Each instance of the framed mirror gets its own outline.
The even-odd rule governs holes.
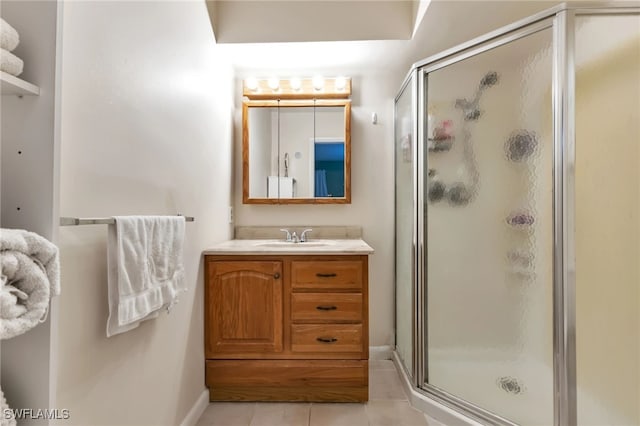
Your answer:
[[[306,100],[244,100],[243,105],[243,203],[250,204],[344,204],[351,202],[350,170],[351,166],[350,126],[351,103],[348,99],[310,99]]]

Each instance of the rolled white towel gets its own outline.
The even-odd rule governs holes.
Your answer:
[[[19,58],[10,52],[4,49],[0,49],[0,70],[5,72],[14,76],[20,75],[23,71],[24,62]]]
[[[0,18],[0,48],[4,49],[8,51],[12,51],[18,46],[19,42],[19,34],[11,25],[7,23],[4,19]]]
[[[0,340],[11,338],[24,333],[46,319],[50,297],[60,294],[58,249],[55,245],[37,234],[23,230],[9,229],[0,229]]]
[[[0,426],[15,426],[17,425],[15,417],[13,413],[8,405],[1,388],[0,389]]]

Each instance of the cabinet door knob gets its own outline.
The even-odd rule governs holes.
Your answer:
[[[330,306],[326,306],[320,305],[315,308],[318,310],[325,311],[329,311],[336,310],[337,308],[337,307],[332,305]]]
[[[335,273],[316,273],[317,278],[318,277],[325,278],[331,277],[335,277],[338,275]]]
[[[333,343],[337,341],[339,339],[332,337],[319,337],[316,339],[318,342],[325,343]]]
[[[278,272],[276,272],[273,277],[275,278],[273,279],[279,279],[280,277],[280,273]]]

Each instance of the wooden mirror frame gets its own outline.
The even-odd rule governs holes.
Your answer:
[[[347,99],[317,99],[313,100],[244,100],[242,111],[242,154],[243,204],[351,204],[351,101]],[[249,107],[278,107],[282,108],[293,107],[315,107],[344,107],[344,136],[345,152],[344,197],[295,198],[251,198],[249,192],[250,167],[249,162]]]

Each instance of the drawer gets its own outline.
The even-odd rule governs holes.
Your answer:
[[[291,265],[292,285],[293,290],[307,289],[316,290],[320,289],[349,290],[354,290],[358,291],[362,289],[363,274],[361,261],[353,261],[343,260],[341,261],[293,261]]]
[[[361,324],[348,324],[343,325],[327,324],[295,324],[291,326],[291,346],[292,352],[340,353],[359,353],[363,352],[363,328]]]
[[[291,293],[291,315],[292,321],[362,321],[362,309],[363,305],[362,294],[358,293]]]
[[[360,402],[368,400],[368,361],[361,360],[241,360],[206,361],[206,383],[209,388],[211,401],[289,401],[342,402]]]

